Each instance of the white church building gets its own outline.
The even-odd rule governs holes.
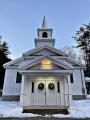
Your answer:
[[[42,27],[37,29],[37,38],[34,39],[35,44],[35,48],[24,53],[23,53],[21,57],[4,64],[4,68],[6,69],[4,84],[3,91],[2,99],[4,100],[11,101],[20,100],[20,103],[24,110],[33,109],[67,109],[70,105],[72,99],[84,99],[86,96],[86,90],[84,76],[84,69],[85,69],[84,65],[79,62],[78,62],[71,58],[65,53],[59,49],[55,48],[55,40],[56,39],[52,38],[53,29],[48,27],[46,21],[45,16],[43,19]]]

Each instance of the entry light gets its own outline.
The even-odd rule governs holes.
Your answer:
[[[47,65],[52,64],[50,63],[52,62],[47,59],[46,59],[42,61],[42,64],[46,65],[45,64]]]

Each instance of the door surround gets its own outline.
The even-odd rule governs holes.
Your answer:
[[[33,105],[44,105],[42,106],[49,105],[60,105],[60,81],[58,80],[59,81],[55,80],[57,81],[53,80],[48,80],[50,81],[46,80],[37,80],[39,81],[35,80],[34,81],[34,92],[32,93],[34,97],[33,96],[34,101],[33,99],[34,102]]]

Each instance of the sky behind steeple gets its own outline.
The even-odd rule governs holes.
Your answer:
[[[41,27],[43,18],[45,14],[48,27],[53,28],[53,37],[56,38],[56,42],[55,47],[60,48],[66,45],[71,45],[72,47],[75,43],[75,42],[72,38],[72,37],[82,24],[87,24],[90,20],[90,0],[37,0],[39,1],[33,0],[0,0],[0,34],[9,44],[11,46],[10,49],[12,53],[11,56],[12,58],[16,58],[18,57],[24,52],[30,49],[34,48],[34,38],[37,37],[37,28]],[[43,11],[44,10],[46,11],[44,15]]]

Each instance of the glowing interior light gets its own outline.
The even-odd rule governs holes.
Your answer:
[[[50,63],[52,62],[47,59],[46,59],[42,61],[42,64],[46,65],[44,64],[49,65],[52,64]]]

